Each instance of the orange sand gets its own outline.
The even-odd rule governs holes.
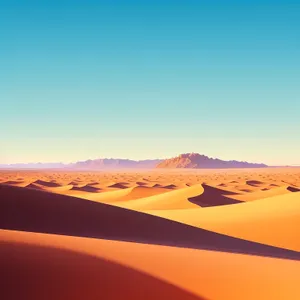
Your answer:
[[[143,299],[172,299],[212,299],[274,299],[299,299],[300,293],[298,286],[300,278],[300,262],[210,251],[186,249],[133,243],[119,242],[104,240],[40,234],[14,231],[1,231],[1,258],[9,258],[0,263],[5,264],[10,270],[6,279],[15,284],[19,284],[19,289],[7,288],[1,292],[10,291],[12,295],[29,295],[36,299],[96,299],[100,297],[106,299]]]
[[[0,171],[0,228],[1,244],[0,248],[1,280],[5,285],[0,291],[1,299],[125,299],[276,299],[300,299],[298,284],[300,278],[300,168],[270,168],[266,169],[216,170],[172,170],[93,172],[31,171]]]

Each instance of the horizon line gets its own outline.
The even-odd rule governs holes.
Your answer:
[[[251,162],[247,160],[225,159],[223,159],[218,157],[214,157],[196,152],[185,152],[172,156],[163,157],[157,158],[146,158],[142,159],[115,157],[99,157],[95,158],[79,159],[72,161],[66,162],[68,161],[38,161],[32,162],[34,161],[26,162],[18,162],[4,163],[0,163],[0,165],[6,165],[27,164],[73,164],[75,163],[82,162],[105,159],[109,160],[111,159],[118,160],[139,161],[144,161],[163,160],[172,159],[184,154],[198,154],[207,157],[211,159],[217,159],[230,162],[231,161],[240,162],[244,162],[254,164],[263,164],[267,165],[266,163],[262,162]]]

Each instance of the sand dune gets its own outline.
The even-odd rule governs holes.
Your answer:
[[[40,235],[29,233],[7,232],[2,231],[0,234],[1,238],[0,247],[1,274],[0,278],[2,282],[6,283],[0,291],[0,299],[7,299],[45,300],[88,299],[141,299],[158,299],[162,296],[174,299],[200,300],[205,298],[195,295],[184,289],[146,273],[108,259],[104,254],[94,250],[104,249],[100,243],[95,245],[93,240],[88,246],[87,240],[76,240],[68,237]],[[89,247],[79,248],[79,242],[83,243]]]
[[[6,180],[8,181],[3,181],[2,183],[10,185],[19,185],[24,183],[24,182],[22,179],[21,181],[17,180]]]
[[[28,186],[31,182],[30,181],[26,181],[22,180],[23,181],[10,180],[6,180],[8,181],[3,181],[0,183],[14,186],[24,187]]]
[[[252,193],[239,194],[232,196],[232,198],[237,200],[244,201],[251,201],[266,198],[275,196],[288,194],[291,192],[298,192],[299,190],[295,188],[288,186],[281,186],[283,187],[267,188],[263,188],[258,191],[250,192]]]
[[[224,205],[235,204],[240,203],[240,201],[230,198],[230,196],[235,195],[237,195],[237,193],[227,191],[207,185],[203,184],[203,193],[199,195],[192,197],[188,198],[189,201],[193,203],[202,207],[220,206]]]
[[[142,198],[146,198],[155,195],[163,194],[169,192],[165,187],[163,188],[151,188],[143,186],[141,186],[137,187],[131,188],[131,191],[126,195],[121,198],[117,199],[120,201],[125,201],[138,199]]]
[[[34,184],[47,187],[52,188],[57,187],[61,186],[60,185],[54,182],[41,180],[37,180],[32,183]]]
[[[1,280],[12,282],[14,286],[5,285],[0,294],[8,292],[16,299],[103,299],[221,299],[226,300],[281,299],[299,299],[300,295],[298,284],[300,277],[300,262],[210,251],[188,249],[84,238],[9,231],[0,231],[1,245],[0,250],[1,264],[8,272],[3,273],[1,268]]]
[[[287,189],[288,191],[293,192],[300,192],[300,188],[297,188],[292,186],[288,186]]]
[[[215,231],[221,233],[245,239],[280,247],[300,251],[300,239],[298,238],[300,230],[300,193],[290,193],[292,194],[282,195],[244,203],[203,209],[199,209],[159,211],[149,211],[147,212],[159,216],[195,226]]]
[[[139,170],[103,172],[23,171],[0,171],[0,279],[4,284],[0,291],[0,299],[56,300],[77,299],[187,299],[195,300],[268,299],[300,300],[298,284],[300,280],[300,241],[298,237],[300,230],[300,168],[270,168],[245,170],[163,170],[143,171]]]
[[[73,190],[87,192],[92,193],[96,193],[100,191],[101,191],[101,189],[96,187],[92,185],[84,185],[80,187],[78,186],[74,186],[70,189]]]
[[[136,199],[149,197],[151,196],[165,193],[170,191],[168,189],[160,188],[150,188],[143,186],[137,186],[129,188],[123,189],[118,189],[111,191],[107,190],[101,190],[106,192],[101,193],[93,194],[89,191],[81,189],[82,193],[74,192],[75,188],[62,194],[74,196],[81,198],[99,202],[104,203],[109,203],[111,204],[116,202],[132,200]],[[75,190],[80,191],[80,188]]]
[[[44,187],[34,183],[30,183],[25,186],[25,187],[30,189],[45,190],[46,190]]]
[[[256,180],[248,180],[247,179],[246,184],[252,186],[256,186],[254,187],[264,185],[264,182]]]
[[[30,183],[24,186],[23,187],[31,189],[42,190],[55,193],[65,193],[68,191],[73,189],[73,185],[56,185],[50,186],[52,185],[46,186],[48,185],[43,185],[35,183]]]
[[[85,237],[104,238],[114,240],[132,241],[141,243],[156,244],[201,249],[207,249],[238,253],[242,253],[295,259],[300,260],[300,253],[234,238],[199,228],[193,227],[147,214],[118,207],[77,198],[36,190],[0,185],[0,228],[7,229],[46,233],[51,233]]]
[[[158,195],[152,197],[142,198],[135,200],[116,203],[116,205],[126,208],[137,210],[175,209],[192,208],[196,208],[198,205],[188,200],[189,198],[198,196],[203,193],[204,189],[203,189],[202,185],[196,185],[198,186],[189,187],[177,190],[171,191],[167,193]]]
[[[115,183],[110,185],[107,187],[112,188],[124,189],[128,187],[123,183]]]
[[[232,189],[224,189],[217,187],[210,186],[206,184],[196,185],[191,187],[174,191],[173,193],[169,193],[151,198],[145,199],[139,199],[139,201],[135,201],[116,204],[119,206],[137,210],[148,210],[173,209],[196,208],[197,206],[204,207],[220,206],[240,203],[244,201],[251,201],[271,197],[276,195],[287,194],[298,191],[298,189],[284,186],[274,189],[253,192],[249,193],[233,192]],[[86,196],[89,200],[94,198]],[[143,198],[142,194],[139,198]],[[130,200],[129,198],[125,200]]]
[[[138,181],[135,183],[139,186],[146,186],[149,184],[146,182],[142,181]]]

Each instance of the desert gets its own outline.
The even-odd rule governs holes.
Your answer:
[[[50,1],[15,0],[0,2],[0,100],[0,300],[300,300],[300,65],[300,1],[288,0],[217,0],[213,1],[177,0],[168,1],[154,0],[68,0]]]
[[[276,168],[240,169],[177,169],[73,171],[65,170],[0,170],[1,282],[5,283],[0,293],[2,299],[100,299],[166,299],[298,299],[300,295],[298,284],[300,277],[300,247],[298,235],[300,228],[300,168]]]

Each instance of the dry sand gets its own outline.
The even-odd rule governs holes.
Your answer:
[[[270,168],[264,169],[218,170],[171,170],[92,172],[37,171],[0,171],[0,237],[1,282],[5,284],[0,290],[1,299],[185,299],[300,299],[298,284],[300,280],[300,168]]]

